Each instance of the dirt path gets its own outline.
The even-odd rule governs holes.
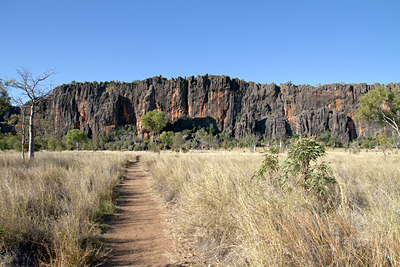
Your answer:
[[[172,249],[172,241],[165,236],[161,204],[153,194],[148,182],[148,178],[137,162],[131,162],[126,173],[126,177],[121,186],[120,194],[117,204],[117,213],[111,222],[111,231],[104,235],[106,242],[110,243],[112,250],[111,256],[109,260],[104,266],[177,266],[170,264],[169,260]]]

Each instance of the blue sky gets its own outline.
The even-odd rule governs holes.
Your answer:
[[[77,81],[95,81],[117,80],[129,82],[158,75],[168,78],[204,74],[222,74],[262,83],[283,83],[290,81],[296,84],[321,84],[337,82],[356,83],[387,83],[400,82],[400,1],[368,0],[322,1],[298,0],[288,1],[230,1],[126,0],[102,1],[74,0],[62,1],[0,0],[0,61],[0,78],[15,77],[17,66],[31,67],[33,73],[40,73],[49,68],[56,68],[57,74],[51,78],[55,85]]]

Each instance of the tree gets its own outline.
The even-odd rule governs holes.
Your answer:
[[[20,67],[16,70],[18,75],[18,79],[13,80],[9,82],[9,86],[13,88],[21,90],[21,98],[28,98],[28,105],[30,106],[29,123],[29,128],[28,132],[29,136],[28,156],[29,160],[34,158],[34,124],[35,108],[40,99],[47,95],[50,90],[50,87],[44,83],[49,77],[55,74],[54,70],[49,70],[38,76],[34,77],[32,73],[29,68]]]
[[[360,99],[360,106],[357,110],[355,116],[355,120],[359,121],[364,120],[373,121],[378,123],[383,126],[389,126],[396,131],[400,137],[400,131],[399,127],[400,121],[400,88],[395,88],[390,90],[386,87],[382,86],[370,91],[366,94]]]
[[[141,118],[142,125],[143,129],[149,130],[152,132],[153,136],[151,137],[154,141],[154,150],[156,150],[156,139],[153,138],[154,135],[157,135],[166,125],[166,119],[164,113],[158,110],[148,111],[145,115],[144,114]]]
[[[5,88],[6,84],[3,84],[3,82],[1,78],[0,81],[0,113],[4,112],[9,106],[10,104],[10,97],[8,95],[7,89]]]
[[[79,149],[80,145],[88,141],[88,138],[85,132],[82,131],[77,129],[73,129],[68,132],[66,136],[67,145],[71,147],[76,146],[76,148],[79,152]]]
[[[25,158],[25,154],[26,134],[26,128],[25,130],[26,122],[26,109],[23,100],[19,97],[12,99],[13,105],[17,106],[20,110],[20,118],[11,118],[16,122],[14,128],[15,126],[16,132],[21,131],[21,157],[24,162]],[[17,116],[19,115],[14,115]]]
[[[145,129],[149,130],[154,134],[156,134],[160,132],[166,125],[166,120],[165,116],[161,111],[157,110],[154,110],[147,113],[141,117],[141,120],[143,129]]]
[[[386,161],[386,151],[391,148],[392,145],[391,142],[390,138],[384,133],[383,134],[382,132],[377,135],[377,148],[381,150],[383,152],[385,161]]]

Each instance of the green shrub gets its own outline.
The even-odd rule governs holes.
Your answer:
[[[279,165],[278,156],[271,154],[266,154],[262,161],[261,168],[253,174],[253,177],[263,177],[267,172],[271,179],[272,178],[278,179],[281,188],[285,189],[289,186],[288,183],[289,180],[295,180],[295,184],[301,184],[307,192],[313,192],[321,196],[327,193],[332,188],[336,181],[329,166],[323,162],[317,165],[317,160],[326,154],[325,148],[314,140],[306,138],[298,140],[291,145],[289,149],[288,155],[282,166]],[[278,173],[277,178],[272,175],[276,173]]]
[[[168,132],[164,131],[163,131],[160,136],[160,139],[163,145],[164,149],[167,149],[172,147],[173,145],[173,132],[169,131]]]
[[[21,149],[21,141],[19,137],[14,135],[11,134],[13,133],[9,133],[1,134],[0,132],[0,150],[6,150],[15,149],[20,151]]]
[[[338,141],[338,137],[336,135],[332,135],[332,134],[328,129],[315,140],[322,142],[327,146],[332,148],[335,147],[341,147],[344,145]]]
[[[253,178],[258,177],[262,177],[267,173],[271,176],[275,173],[280,171],[279,160],[277,155],[269,154],[265,154],[263,159],[262,160],[261,164],[261,168],[253,174]]]
[[[74,130],[70,130],[65,137],[66,139],[66,143],[68,147],[68,148],[72,149],[72,148],[76,147],[77,150],[79,150],[80,146],[87,142],[88,140],[86,133],[77,129],[72,129]]]
[[[372,137],[369,133],[365,138],[357,140],[359,141],[359,143],[360,147],[366,149],[372,149],[376,147],[377,145],[377,139]]]
[[[269,147],[269,152],[272,154],[279,154],[280,150],[281,149],[277,146],[273,146]]]

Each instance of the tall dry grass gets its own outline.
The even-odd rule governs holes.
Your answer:
[[[328,196],[328,201],[322,203],[317,197],[295,188],[290,192],[283,192],[268,178],[261,180],[251,179],[253,172],[259,168],[261,154],[215,152],[217,153],[155,154],[141,154],[142,162],[151,173],[156,186],[166,201],[179,211],[175,221],[188,237],[195,238],[196,260],[205,264],[267,266],[400,266],[400,158],[398,154],[388,157],[385,162],[382,154],[373,152],[356,154],[341,152],[330,152],[324,160],[331,162],[339,189]]]
[[[0,160],[0,261],[6,264],[28,266],[35,265],[66,266],[83,266],[93,264],[105,255],[98,237],[100,230],[99,218],[103,215],[113,210],[113,189],[121,177],[121,168],[127,164],[127,154],[112,152],[48,152],[38,153],[34,161],[23,163],[17,153],[1,152]]]

